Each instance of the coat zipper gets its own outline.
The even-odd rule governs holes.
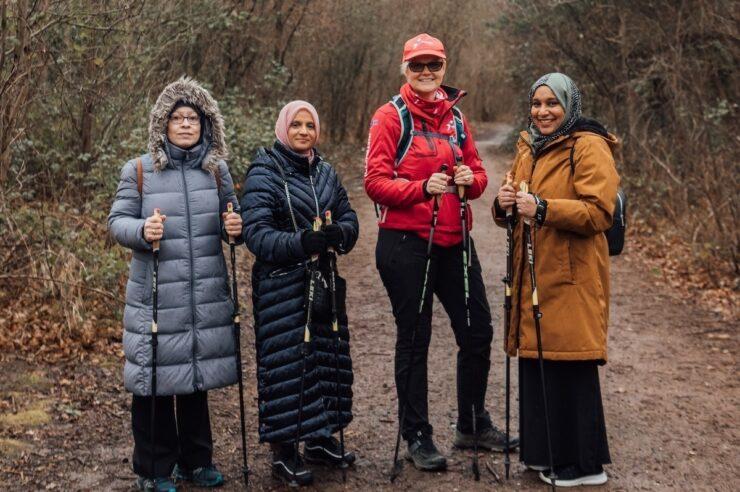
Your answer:
[[[308,169],[309,179],[314,199],[316,209],[316,213],[315,217],[320,217],[320,213],[318,200],[314,186],[310,164]]]
[[[191,221],[188,191],[185,170],[185,161],[181,165],[181,171],[183,179],[183,186],[185,197],[185,203],[187,222],[187,231],[190,259],[189,257],[190,273],[190,294],[192,321],[192,341],[191,348],[193,363],[193,387],[195,391],[198,391],[197,381],[198,377],[197,359],[196,357],[197,347],[196,324],[196,311],[194,295],[195,280],[194,276],[192,239],[191,228]]]

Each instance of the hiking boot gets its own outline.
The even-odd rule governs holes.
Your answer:
[[[477,438],[477,445],[479,449],[483,449],[491,451],[502,452],[506,450],[506,434],[494,426],[490,426],[480,431]],[[456,429],[455,433],[454,446],[461,449],[474,448],[476,437],[472,434],[465,434]],[[509,451],[514,451],[519,445],[519,438],[510,435],[509,442]]]
[[[208,488],[213,487],[218,487],[224,484],[224,478],[221,472],[219,472],[215,466],[212,464],[205,467],[201,467],[189,470],[176,465],[172,476],[178,481],[191,481],[195,486]]]
[[[163,477],[152,479],[142,477],[138,477],[136,483],[138,490],[149,492],[176,492],[177,488],[176,486],[169,477]]]
[[[273,449],[272,475],[283,482],[290,487],[295,487],[306,486],[313,483],[313,473],[306,467],[299,453],[297,461],[295,460],[294,445],[283,445]]]
[[[421,470],[432,471],[445,470],[447,465],[446,459],[437,449],[430,435],[425,435],[419,430],[413,440],[408,441],[408,451],[406,455],[406,459],[413,462],[416,468]]]
[[[587,473],[582,471],[578,466],[571,465],[564,467],[556,467],[555,485],[559,487],[572,487],[584,485],[601,485],[607,483],[608,477],[603,469],[594,473]],[[539,479],[548,484],[551,484],[551,480],[546,474],[546,472],[539,472]]]
[[[342,459],[341,447],[339,441],[333,437],[326,437],[309,440],[305,443],[303,455],[307,463],[313,463],[339,467],[346,466],[350,466],[355,462],[356,458],[355,453],[344,451],[344,459]]]

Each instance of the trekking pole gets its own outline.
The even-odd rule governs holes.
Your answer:
[[[160,240],[152,241],[153,263],[152,288],[152,316],[151,335],[152,357],[151,394],[150,431],[151,453],[151,470],[153,481],[156,477],[155,464],[156,459],[155,456],[156,404],[157,382],[157,357],[158,335],[158,272],[159,262]],[[160,209],[154,208],[154,217],[160,217]]]
[[[513,205],[506,213],[507,232],[506,255],[506,276],[503,280],[505,285],[504,320],[504,331],[505,347],[508,343],[511,317],[512,303],[513,261],[513,230],[515,218],[515,211],[516,205]],[[506,442],[504,462],[506,479],[509,480],[510,470],[510,451],[509,446],[510,430],[510,357],[508,350],[506,351],[505,378],[506,395],[505,408],[505,424]],[[511,173],[507,173],[506,179],[508,185],[513,185],[513,178]]]
[[[340,342],[336,293],[336,252],[333,247],[329,247],[330,277],[331,302],[332,320],[332,330],[334,337],[335,378],[336,392],[336,407],[337,428],[339,426],[341,463],[340,466],[343,482],[346,482],[346,472],[348,465],[345,460],[345,454],[344,431],[341,423],[340,400],[340,379],[339,356],[339,346]],[[332,215],[330,210],[325,211],[325,225],[332,225]]]
[[[236,351],[236,366],[239,396],[239,405],[241,429],[242,456],[243,462],[242,470],[245,486],[248,487],[249,481],[249,471],[247,461],[247,450],[245,421],[244,402],[244,394],[242,368],[241,348],[240,341],[240,311],[237,287],[237,281],[235,263],[235,241],[233,237],[229,236],[229,241],[232,276],[232,294],[234,306],[233,317],[234,340]],[[227,202],[227,213],[233,213],[233,202]]]
[[[294,447],[294,457],[293,480],[289,485],[291,487],[297,487],[296,474],[298,466],[298,461],[299,441],[301,433],[303,413],[303,402],[305,382],[306,366],[306,359],[311,338],[311,327],[316,273],[320,254],[313,254],[310,259],[308,294],[307,305],[306,323],[304,329],[304,337],[301,345],[302,367],[300,386],[298,419]],[[313,231],[319,231],[321,226],[321,221],[320,217],[315,217],[313,224]]]
[[[474,455],[472,465],[472,469],[474,476],[474,481],[480,481],[480,472],[478,460],[478,447],[477,426],[476,417],[477,417],[475,404],[472,404],[472,427],[474,438]]]
[[[404,390],[407,393],[402,404],[393,460],[393,465],[390,476],[391,483],[393,483],[402,470],[403,462],[398,460],[400,441],[403,427],[408,406],[408,391],[411,381],[411,374],[415,360],[415,341],[417,332],[417,328],[420,321],[426,296],[427,285],[431,262],[433,240],[434,232],[436,227],[439,210],[439,195],[435,195],[433,205],[433,209],[430,230],[426,253],[426,261],[421,293],[419,305],[415,322],[412,328],[411,347],[410,362],[405,381]],[[438,172],[446,172],[448,166],[444,163]]]
[[[547,395],[545,383],[544,365],[540,321],[542,314],[539,310],[539,306],[535,270],[535,255],[532,234],[531,219],[524,219],[524,233],[527,250],[532,292],[532,305],[537,341],[537,347],[541,380],[547,442],[549,463],[550,468],[549,477],[553,492],[556,487],[556,476],[554,471],[554,467],[550,427]],[[523,180],[520,184],[520,191],[528,194],[528,185]]]
[[[467,220],[467,202],[466,189],[464,185],[457,185],[457,191],[460,202],[460,217],[461,223],[462,245],[463,278],[464,282],[464,298],[466,313],[466,327],[469,332],[471,329],[469,299],[469,242]],[[475,409],[475,404],[472,404],[474,454],[472,462],[472,469],[475,481],[480,481],[480,475],[478,457],[478,440],[476,420],[477,416]]]

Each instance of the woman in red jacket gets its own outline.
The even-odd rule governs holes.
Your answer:
[[[428,417],[427,390],[427,357],[431,331],[432,293],[436,294],[449,316],[459,350],[457,360],[457,392],[458,416],[455,444],[459,448],[472,447],[475,440],[481,448],[503,451],[506,445],[504,434],[493,426],[484,405],[489,370],[492,333],[491,317],[479,262],[471,239],[469,243],[469,323],[465,297],[462,224],[457,186],[463,186],[467,199],[479,198],[487,186],[487,177],[467,123],[455,106],[466,92],[442,84],[447,64],[443,43],[427,34],[420,34],[405,43],[401,69],[407,83],[401,87],[400,95],[378,109],[371,120],[366,160],[365,187],[367,194],[380,207],[379,232],[376,250],[376,264],[391,301],[397,328],[395,375],[402,434],[408,443],[409,457],[419,469],[438,470],[446,468],[446,460],[435,447]],[[421,316],[419,310],[427,260],[427,249],[435,201],[438,205],[438,217],[432,240],[430,267]],[[467,229],[472,225],[471,211],[466,209]],[[519,440],[512,439],[508,445],[515,448]],[[474,436],[473,409],[476,415]]]

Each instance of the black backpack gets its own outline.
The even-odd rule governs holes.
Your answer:
[[[613,216],[613,221],[611,227],[604,233],[607,239],[609,252],[610,256],[620,255],[624,247],[626,227],[626,220],[627,198],[623,189],[619,188],[617,194]],[[575,146],[575,142],[570,149],[570,161],[571,175],[574,175],[575,165],[574,158]]]

